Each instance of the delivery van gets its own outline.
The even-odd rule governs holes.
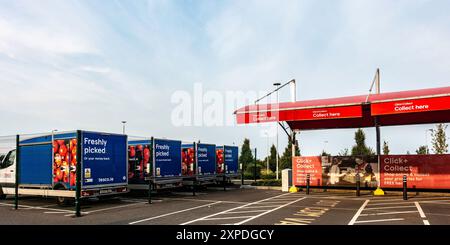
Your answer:
[[[55,196],[59,204],[68,204],[75,196],[77,171],[82,171],[79,173],[81,184],[81,198],[96,197],[104,197],[121,194],[128,191],[127,135],[122,135],[78,130],[76,131],[56,133],[25,139],[19,141],[18,150],[13,149],[8,152],[0,164],[0,198],[15,194],[16,173],[18,177],[18,195]],[[19,161],[17,165],[17,152],[19,152]]]

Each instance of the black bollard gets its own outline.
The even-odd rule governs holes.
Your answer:
[[[356,196],[360,196],[360,177],[359,173],[357,173],[356,178]]]
[[[310,174],[307,174],[306,183],[306,194],[309,195],[310,189],[309,191],[310,187]]]
[[[407,194],[407,175],[404,175],[403,178],[403,200],[407,200],[408,199]]]

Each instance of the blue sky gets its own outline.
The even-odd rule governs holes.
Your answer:
[[[315,99],[367,93],[376,68],[381,67],[382,92],[445,86],[450,85],[450,1],[441,0],[366,1],[362,0],[346,1],[323,0],[319,1],[224,1],[155,1],[108,1],[98,0],[74,1],[66,0],[14,1],[0,0],[0,80],[2,94],[0,98],[0,113],[2,117],[0,135],[58,130],[84,129],[117,132],[121,131],[121,120],[128,120],[126,131],[130,134],[205,141],[220,144],[241,143],[244,137],[249,137],[260,152],[265,152],[267,141],[260,136],[261,127],[174,127],[171,122],[171,95],[178,90],[193,92],[193,83],[201,83],[204,90],[231,91],[267,91],[275,81],[287,81],[294,78],[298,81],[298,99]],[[325,147],[334,154],[353,144],[353,130],[328,130],[301,133],[302,154],[318,154]],[[425,144],[425,130],[433,125],[382,128],[382,139],[389,141],[393,153],[413,152],[419,145]],[[374,129],[366,129],[369,145],[374,146]],[[280,93],[280,100],[289,100],[288,90]],[[286,139],[281,136],[280,147],[286,143]]]

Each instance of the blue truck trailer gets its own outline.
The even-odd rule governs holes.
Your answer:
[[[128,191],[127,162],[127,136],[123,135],[76,130],[78,131],[55,133],[19,140],[16,148],[8,152],[0,164],[0,197],[16,194],[15,186],[18,185],[17,191],[19,195],[29,195],[56,196],[59,204],[65,204],[76,197],[77,181],[80,175],[80,198],[97,197],[102,197],[121,194]]]
[[[182,171],[185,185],[202,184],[213,183],[216,179],[216,147],[214,144],[196,143],[191,144],[183,144],[182,147]]]
[[[182,175],[181,141],[165,139],[151,138],[152,139],[140,140],[130,140],[128,143],[128,156],[129,166],[128,170],[129,184],[130,189],[148,189],[150,184],[157,189],[178,187],[182,185],[183,176]]]
[[[226,145],[222,146],[216,146],[216,163],[217,181],[220,182],[230,181],[233,178],[237,178],[239,175],[239,166],[238,162],[239,148],[236,146],[229,146]]]

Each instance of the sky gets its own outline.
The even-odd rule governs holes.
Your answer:
[[[276,143],[276,137],[264,137],[261,132],[274,125],[245,126],[230,124],[180,126],[173,120],[173,111],[178,105],[173,95],[181,92],[203,105],[203,110],[195,112],[198,104],[192,104],[190,113],[192,122],[214,99],[221,98],[225,101],[227,92],[258,92],[271,91],[273,82],[297,81],[297,99],[302,100],[367,94],[376,68],[381,68],[381,92],[450,86],[450,2],[445,0],[388,0],[374,1],[362,0],[278,1],[256,0],[237,1],[227,0],[142,1],[134,0],[111,1],[97,0],[74,1],[70,0],[0,0],[0,110],[1,120],[0,135],[22,134],[81,129],[117,133],[122,132],[122,121],[126,120],[126,133],[132,136],[151,136],[221,144],[241,145],[244,138],[250,138],[252,147],[257,147],[259,157],[264,157],[268,144]],[[333,154],[353,145],[354,129],[301,132],[299,138],[302,155],[318,155],[323,149]],[[381,139],[389,142],[392,153],[403,154],[429,142],[431,138],[426,132],[435,125],[417,125],[397,127],[382,127]],[[241,101],[234,103],[223,103],[228,107],[220,112],[221,117],[233,119],[232,111],[249,102]],[[375,148],[375,130],[369,127],[366,131],[368,145]],[[286,145],[287,137],[279,129],[279,145],[281,150]],[[279,101],[289,101],[289,90],[280,90]],[[201,86],[203,93],[196,94],[195,86]]]

